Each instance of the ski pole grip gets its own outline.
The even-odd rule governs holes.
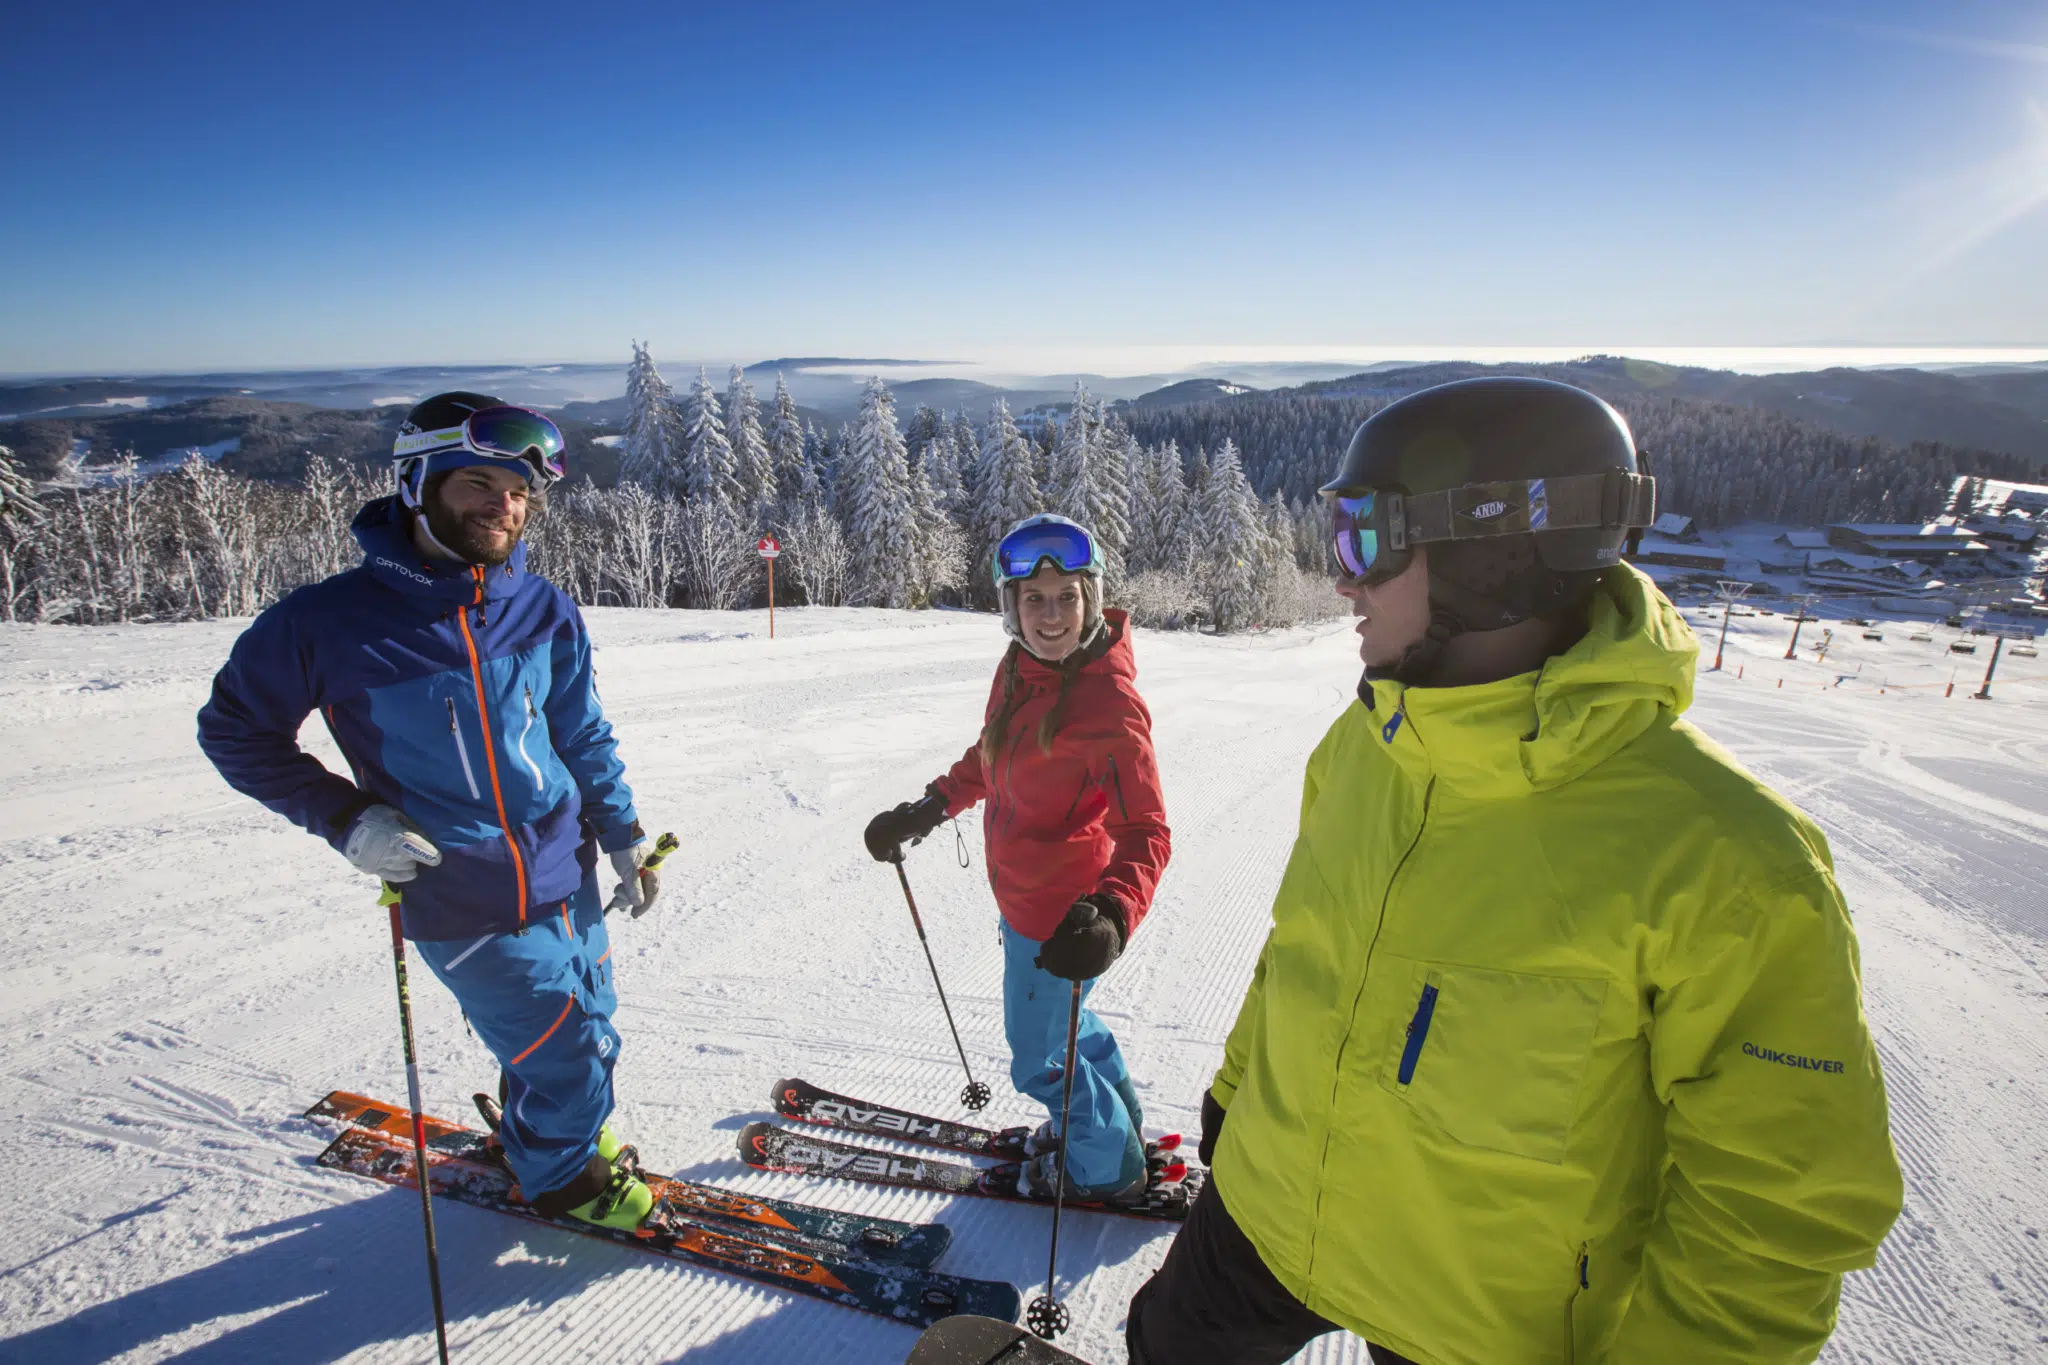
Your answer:
[[[664,860],[679,847],[679,841],[673,832],[665,832],[656,840],[653,850],[641,866],[641,871],[651,871],[657,869]]]

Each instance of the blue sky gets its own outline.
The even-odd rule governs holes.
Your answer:
[[[10,8],[8,76],[0,92],[0,373],[365,363],[608,359],[645,337],[660,358],[789,354],[964,356],[1154,347],[1625,347],[1849,343],[2048,346],[2048,7],[1985,0],[1837,3],[1150,5],[266,5],[129,6],[26,0]]]

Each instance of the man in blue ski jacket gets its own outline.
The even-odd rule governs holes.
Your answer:
[[[199,745],[232,786],[328,841],[356,867],[399,890],[403,929],[501,1063],[505,1105],[498,1136],[521,1189],[540,1212],[630,1229],[642,1222],[653,1200],[605,1123],[613,1106],[612,1073],[619,1049],[605,912],[618,907],[642,914],[658,889],[617,748],[594,687],[589,637],[575,604],[557,587],[526,571],[522,536],[529,512],[563,471],[563,438],[547,417],[480,395],[455,391],[414,406],[393,445],[398,493],[367,503],[351,527],[365,555],[361,566],[296,591],[258,617],[237,641],[199,717]],[[353,772],[342,777],[299,748],[295,736],[318,710]],[[595,868],[601,851],[621,879],[609,905],[600,900]]]

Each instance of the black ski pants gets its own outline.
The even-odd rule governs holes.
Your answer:
[[[1280,1365],[1316,1337],[1339,1328],[1298,1302],[1273,1276],[1227,1210],[1213,1182],[1201,1191],[1160,1270],[1140,1288],[1130,1304],[1126,1334],[1130,1365]],[[1373,1365],[1415,1365],[1406,1357],[1369,1343]]]

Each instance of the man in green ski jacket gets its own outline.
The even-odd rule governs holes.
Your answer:
[[[1834,1327],[1843,1272],[1870,1265],[1902,1202],[1879,1063],[1862,1011],[1856,942],[1821,832],[1685,721],[1698,646],[1678,612],[1619,552],[1655,508],[1624,420],[1593,394],[1535,379],[1477,379],[1411,394],[1362,425],[1326,494],[1368,667],[1359,694],[1309,759],[1299,836],[1273,908],[1274,924],[1204,1106],[1202,1153],[1213,1175],[1160,1271],[1133,1300],[1127,1329],[1134,1365],[1275,1365],[1334,1327],[1365,1337],[1376,1361],[1452,1365],[1812,1361]]]

